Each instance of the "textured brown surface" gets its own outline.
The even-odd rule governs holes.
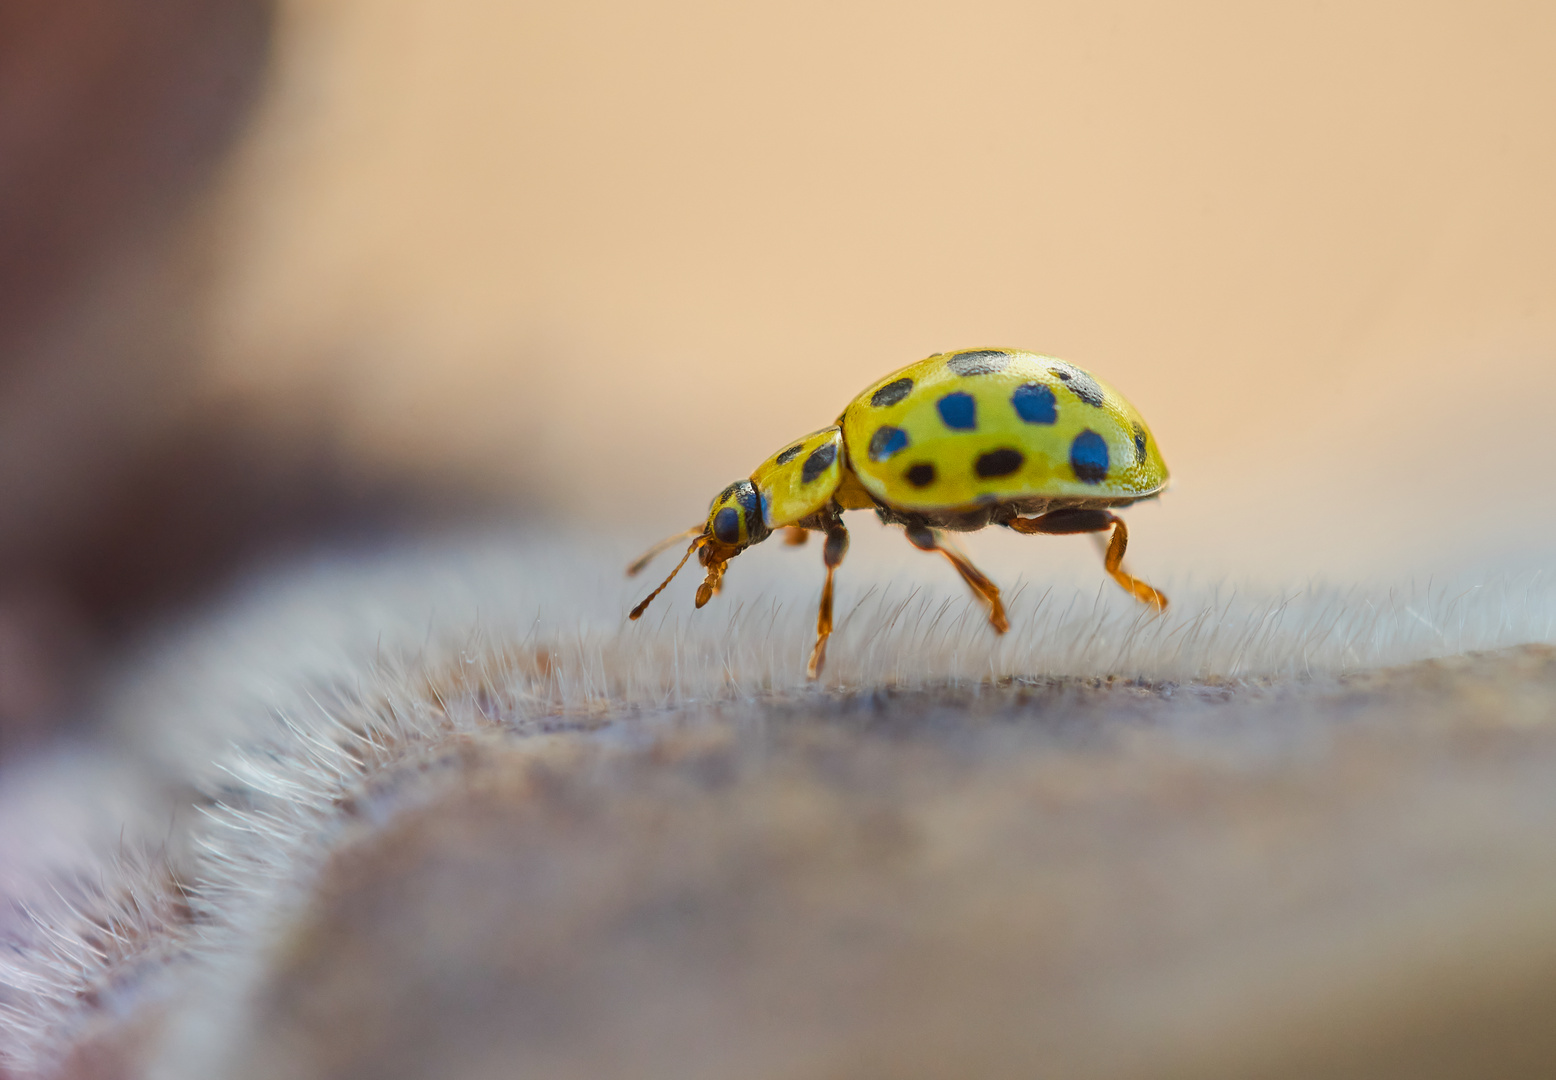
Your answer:
[[[311,899],[280,940],[253,1003],[237,1074],[258,1077],[882,1076],[1377,1077],[1539,1076],[1556,1043],[1546,1022],[1556,977],[1556,650],[1542,647],[1416,665],[1310,686],[1149,687],[1049,681],[962,693],[871,694],[767,709],[735,708],[686,716],[636,746],[566,738],[539,746],[488,735],[437,747],[372,782],[355,804]]]

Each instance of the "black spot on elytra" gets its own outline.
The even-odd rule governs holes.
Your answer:
[[[980,478],[992,478],[1006,476],[1018,471],[1024,463],[1024,457],[1019,451],[1009,448],[1002,448],[980,455],[975,464],[975,471]]]
[[[937,403],[937,408],[942,420],[947,427],[956,430],[974,430],[976,426],[976,402],[972,395],[962,392],[953,392],[942,397]]]
[[[1062,362],[1053,364],[1052,371],[1082,402],[1095,407],[1103,406],[1105,395],[1101,388],[1089,374],[1074,366]]]
[[[883,461],[906,449],[909,443],[907,433],[901,429],[885,424],[875,432],[870,441],[867,454],[872,461]]]
[[[1106,478],[1109,467],[1109,453],[1106,441],[1095,431],[1087,429],[1076,436],[1071,445],[1070,460],[1077,479],[1084,483],[1099,484]]]
[[[801,453],[804,448],[803,443],[789,447],[776,456],[776,464],[783,465],[791,461]]]
[[[906,470],[904,476],[912,485],[918,488],[923,488],[934,482],[936,478],[936,470],[933,464],[927,463],[917,463]]]
[[[1005,352],[998,350],[977,350],[956,353],[947,359],[947,366],[956,374],[962,376],[972,376],[999,373],[1009,364],[1009,357]]]
[[[827,442],[812,452],[807,458],[802,466],[801,479],[803,484],[810,484],[824,474],[836,460],[837,448],[835,442]]]
[[[871,397],[870,404],[874,407],[886,407],[896,404],[905,398],[912,390],[914,384],[911,378],[900,378],[878,389]]]
[[[1012,395],[1012,404],[1020,418],[1027,423],[1054,424],[1057,418],[1056,400],[1052,390],[1046,385],[1039,383],[1028,383],[1017,387]]]
[[[725,544],[734,545],[739,542],[740,534],[740,513],[733,507],[726,506],[715,514],[713,524],[713,532],[716,539]]]
[[[1142,464],[1146,461],[1147,436],[1143,427],[1140,423],[1134,422],[1133,429],[1135,455],[1137,464]]]

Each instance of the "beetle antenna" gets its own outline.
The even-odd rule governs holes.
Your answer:
[[[664,590],[694,552],[706,542],[706,536],[699,531],[699,535],[694,539],[680,561],[661,584],[633,609],[629,614],[629,619],[636,620],[640,617],[655,597]]]
[[[626,569],[627,576],[634,576],[644,569],[648,563],[665,550],[688,538],[701,534],[704,530],[704,526],[699,524],[673,535],[655,544],[644,554]]]

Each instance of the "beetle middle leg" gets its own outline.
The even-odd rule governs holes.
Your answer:
[[[942,544],[936,530],[921,524],[910,524],[905,529],[906,537],[919,549],[928,552],[939,552],[949,560],[967,584],[987,604],[989,621],[996,633],[1004,634],[1009,627],[998,587],[987,577],[958,552]]]
[[[1158,590],[1123,570],[1122,563],[1128,541],[1128,533],[1124,521],[1109,511],[1100,509],[1061,509],[1033,518],[1014,518],[1005,524],[1016,532],[1026,534],[1070,534],[1103,532],[1112,529],[1112,535],[1105,554],[1105,569],[1115,581],[1138,600],[1164,610],[1168,604],[1166,596]]]
[[[807,677],[813,680],[819,677],[825,662],[826,645],[833,628],[833,583],[835,570],[841,563],[849,545],[849,535],[838,512],[834,509],[830,515],[823,518],[822,527],[826,537],[823,552],[826,575],[818,611],[817,630],[817,639],[807,665]]]

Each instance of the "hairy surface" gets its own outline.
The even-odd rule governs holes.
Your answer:
[[[1406,1076],[1529,1075],[1551,1051],[1543,1017],[1556,993],[1556,784],[1556,654],[1551,590],[1538,580],[1368,593],[1313,589],[1268,598],[1182,586],[1167,616],[1150,617],[1113,593],[1011,590],[1012,633],[995,640],[963,595],[855,577],[823,688],[803,681],[814,582],[770,559],[698,617],[681,622],[685,601],[634,627],[609,554],[508,542],[333,564],[258,583],[131,662],[103,707],[113,738],[6,781],[0,807],[9,879],[0,970],[6,1060],[17,1075],[207,1077],[786,1076]]]

